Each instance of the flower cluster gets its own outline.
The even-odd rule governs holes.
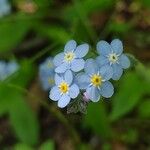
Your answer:
[[[14,61],[11,61],[7,63],[4,61],[0,61],[0,81],[2,81],[6,79],[8,77],[14,73],[19,69],[19,65]]]
[[[98,55],[95,59],[90,58],[85,61],[83,57],[87,54],[89,50],[89,46],[87,43],[83,44],[77,46],[76,41],[72,40],[67,42],[64,48],[64,52],[60,53],[55,56],[53,60],[53,65],[51,61],[49,70],[48,67],[51,59],[47,59],[40,67],[40,73],[41,79],[43,83],[43,88],[47,90],[51,88],[49,95],[49,98],[54,101],[58,101],[58,107],[63,108],[70,104],[72,100],[77,98],[77,97],[82,95],[83,101],[91,101],[95,102],[99,101],[101,97],[110,98],[114,93],[114,88],[110,80],[119,80],[123,72],[123,69],[129,68],[130,62],[127,56],[123,52],[123,47],[122,42],[118,39],[114,39],[110,44],[105,41],[99,41],[96,46]],[[53,84],[48,81],[52,79],[54,80]]]
[[[9,4],[8,0],[0,0],[0,18],[4,16],[5,15],[9,14],[11,10],[10,4]]]
[[[55,73],[54,69],[55,69],[53,62],[53,58],[52,57],[48,57],[39,67],[39,74],[40,82],[42,86],[42,88],[46,91],[50,90],[54,85],[55,84],[54,79]]]

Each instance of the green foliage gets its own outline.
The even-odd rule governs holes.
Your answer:
[[[14,150],[32,150],[34,149],[29,146],[23,143],[19,143],[15,145],[13,149]]]
[[[128,74],[127,72],[122,81],[120,81],[120,86],[117,88],[119,88],[115,96],[112,101],[113,105],[112,111],[110,117],[112,121],[114,121],[118,119],[132,110],[138,103],[141,99],[142,97],[145,93],[145,89],[142,87],[146,87],[147,83],[143,81],[144,82],[141,82],[141,78],[134,72],[129,72]]]
[[[102,100],[101,103],[90,103],[87,110],[87,114],[84,119],[84,121],[85,125],[91,128],[95,133],[104,138],[111,137],[112,132],[111,129],[107,114],[105,108],[106,107],[102,104]]]
[[[139,105],[138,112],[140,117],[143,118],[150,118],[150,99],[147,99],[147,100],[143,102]]]
[[[1,21],[0,24],[0,52],[10,51],[16,47],[23,39],[29,29],[30,25],[29,22],[21,20],[20,22],[19,17],[17,20],[17,16],[16,18],[8,21],[7,20],[5,21]]]
[[[13,127],[17,137],[23,142],[28,144],[30,145],[34,145],[38,143],[39,132],[39,128],[37,119],[35,115],[31,110],[27,104],[24,100],[22,96],[16,95],[14,103],[14,107],[13,108],[10,112],[10,120],[12,127]]]
[[[39,149],[40,150],[54,150],[55,148],[54,149],[54,145],[53,141],[49,140],[45,142],[44,142]]]

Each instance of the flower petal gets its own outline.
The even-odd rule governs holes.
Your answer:
[[[104,55],[105,56],[111,53],[111,47],[109,43],[105,41],[102,40],[98,42],[97,45],[97,51],[100,55]]]
[[[68,68],[69,64],[65,62],[64,63],[57,67],[55,70],[56,73],[64,73]]]
[[[124,54],[123,53],[120,57],[120,60],[119,61],[123,69],[126,69],[130,67],[130,61],[128,57]]]
[[[77,43],[75,42],[77,41],[71,40],[67,42],[64,49],[65,52],[72,51],[74,51],[76,47]]]
[[[74,59],[71,64],[71,70],[75,72],[77,72],[83,69],[85,64],[85,61],[82,59]]]
[[[113,52],[115,52],[117,54],[121,54],[123,51],[123,46],[122,42],[118,39],[114,39],[111,43],[110,45],[111,45]]]
[[[100,57],[99,55],[96,59],[96,63],[97,62],[99,66],[105,65],[109,63],[109,62],[108,58],[102,55]]]
[[[77,83],[80,89],[85,89],[89,86],[87,85],[90,85],[90,77],[87,75],[82,73],[82,74],[77,75],[76,78]]]
[[[84,69],[86,73],[90,75],[94,73],[97,73],[99,70],[99,68],[95,60],[93,59],[87,59],[85,63],[85,65]]]
[[[102,79],[106,80],[110,80],[108,79],[112,78],[113,74],[113,70],[111,66],[109,65],[105,65],[101,67],[99,72],[102,77]]]
[[[123,70],[120,65],[116,64],[112,65],[113,70],[113,74],[112,79],[115,80],[119,80],[122,74],[123,74]]]
[[[74,84],[70,87],[69,92],[69,94],[71,98],[76,98],[78,96],[79,92],[79,87],[75,84]]]
[[[66,94],[62,95],[62,96],[58,102],[58,107],[63,108],[69,104],[71,98]]]
[[[82,58],[83,57],[88,53],[89,49],[89,45],[87,44],[83,44],[78,46],[77,47],[75,51],[75,54],[77,58]]]
[[[54,58],[53,62],[55,66],[57,66],[61,65],[64,59],[64,53],[63,52],[58,54],[54,57]]]
[[[96,102],[100,100],[100,91],[98,90],[99,89],[93,86],[90,86],[92,87],[88,87],[86,90],[87,95],[88,94],[90,100],[94,102]]]
[[[58,85],[63,81],[63,78],[61,77],[56,73],[55,76],[55,84]]]
[[[100,89],[100,92],[103,97],[108,98],[112,96],[114,92],[114,88],[112,84],[110,83],[112,82],[107,81],[103,83]]]
[[[50,99],[54,101],[58,101],[60,98],[61,97],[60,92],[57,86],[54,86],[51,90],[49,96]]]
[[[66,82],[70,85],[71,84],[73,79],[73,75],[71,71],[69,70],[67,70],[64,75],[64,78]]]

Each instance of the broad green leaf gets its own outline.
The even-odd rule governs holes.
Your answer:
[[[50,140],[49,140],[45,142],[44,142],[39,149],[40,150],[54,150],[55,149],[54,146],[54,142]]]
[[[123,81],[118,84],[121,85],[117,88],[119,88],[116,92],[116,94],[113,99],[112,101],[113,105],[112,107],[112,111],[110,115],[111,120],[114,121],[118,119],[129,112],[136,106],[143,95],[145,91],[143,87],[145,86],[145,82],[141,80],[141,78],[134,72],[128,72],[130,73],[126,73],[126,74],[122,80]]]
[[[49,38],[49,39],[62,44],[66,43],[66,41],[68,41],[71,37],[70,33],[64,28],[62,26],[54,25],[48,26],[43,24],[37,23],[39,24],[35,25],[35,30],[41,35],[45,37]]]
[[[138,113],[141,118],[150,118],[150,99],[149,99],[145,101],[140,104],[138,109]]]
[[[30,146],[23,143],[18,143],[20,144],[16,144],[13,149],[14,150],[34,150],[34,149],[30,147]]]
[[[25,21],[17,19],[12,20],[10,17],[10,20],[4,21],[2,22],[1,20],[0,25],[0,52],[10,51],[18,45],[19,45],[19,44],[23,39],[27,32],[29,28],[29,23],[28,25],[27,20]]]
[[[38,121],[35,115],[32,111],[31,109],[24,100],[23,96],[18,94],[15,98],[14,100],[14,104],[11,110],[10,111],[10,121],[13,128],[15,132],[17,137],[24,143],[28,144],[29,145],[34,145],[38,143],[39,133],[39,126]]]
[[[104,138],[109,137],[110,137],[112,133],[109,122],[104,105],[103,106],[102,102],[100,103],[90,103],[87,110],[87,114],[85,116],[84,121],[85,125],[91,128],[95,133]]]

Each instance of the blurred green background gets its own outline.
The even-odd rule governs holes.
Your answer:
[[[0,150],[79,150],[126,150],[130,149],[145,150],[150,150],[150,0],[56,0],[8,0],[12,12],[0,18],[0,60],[8,61],[14,59],[21,65],[20,70],[11,76],[4,82],[0,82]],[[67,114],[65,108],[64,110],[57,108],[56,104],[48,99],[48,93],[44,92],[39,84],[38,73],[38,66],[46,57],[55,55],[63,50],[63,47],[68,40],[75,39],[78,43],[87,42],[91,45],[91,50],[89,53],[88,57],[95,57],[92,50],[96,50],[95,46],[98,41],[103,39],[109,42],[114,38],[119,38],[123,41],[125,53],[129,53],[134,55],[136,59],[133,66],[125,72],[121,80],[113,83],[115,87],[115,95],[109,100],[102,100],[97,103],[90,103],[88,107],[86,115],[81,113],[73,114]]]

